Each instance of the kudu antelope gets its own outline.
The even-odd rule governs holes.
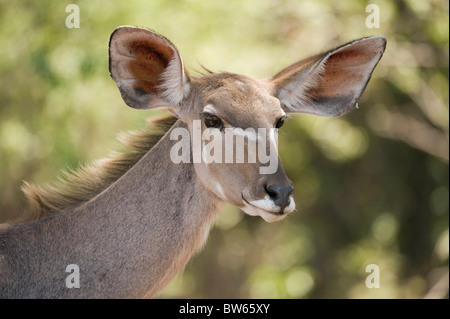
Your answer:
[[[153,297],[184,267],[189,259],[203,244],[213,223],[227,202],[239,207],[247,214],[260,216],[269,222],[280,220],[294,210],[293,188],[279,161],[273,173],[260,174],[261,161],[234,164],[196,162],[192,160],[175,163],[170,158],[171,149],[178,141],[170,137],[174,129],[184,129],[193,135],[193,122],[201,123],[200,129],[213,131],[222,136],[226,128],[236,128],[247,144],[250,138],[259,139],[259,135],[246,136],[244,128],[265,128],[271,133],[279,129],[288,113],[306,113],[331,117],[343,115],[354,108],[385,49],[385,39],[379,36],[360,39],[293,64],[272,77],[260,80],[237,74],[209,72],[197,78],[188,74],[177,49],[169,40],[147,29],[123,26],[112,32],[109,45],[109,70],[126,104],[137,109],[166,108],[174,115],[151,121],[149,129],[125,136],[129,152],[119,153],[66,175],[59,184],[39,188],[26,183],[23,189],[28,199],[30,216],[25,219],[0,226],[0,296],[4,298],[130,298]],[[80,288],[67,288],[66,283],[66,266],[76,264],[80,271]],[[268,144],[275,142],[272,134]]]

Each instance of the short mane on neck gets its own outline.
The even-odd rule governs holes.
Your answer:
[[[93,198],[107,188],[122,176],[142,158],[165,134],[176,122],[177,118],[171,115],[168,115],[159,117],[149,118],[145,127],[139,130],[125,133],[119,136],[119,141],[124,145],[126,149],[120,152],[114,152],[108,157],[96,161],[89,165],[85,165],[73,171],[63,171],[57,182],[39,187],[27,182],[25,182],[22,188],[28,202],[28,206],[24,214],[17,222],[22,222],[36,220],[51,216],[62,212],[68,209],[72,209]]]

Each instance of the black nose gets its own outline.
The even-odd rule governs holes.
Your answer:
[[[289,206],[290,202],[290,196],[292,193],[294,188],[291,186],[285,186],[269,185],[264,188],[266,192],[276,205],[280,207],[282,212],[283,211],[285,207]]]

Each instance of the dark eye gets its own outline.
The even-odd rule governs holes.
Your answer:
[[[212,114],[208,113],[204,113],[204,122],[206,127],[209,128],[215,128],[222,129],[224,125],[223,124],[222,120],[218,117]]]
[[[276,123],[275,127],[278,129],[283,126],[285,119],[284,117],[281,117]]]

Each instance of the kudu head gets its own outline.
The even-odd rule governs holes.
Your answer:
[[[229,141],[237,145],[238,138],[243,139],[248,154],[245,163],[237,163],[237,151],[226,161],[228,150],[213,162],[195,160],[198,141],[191,139],[192,156],[197,176],[208,189],[220,198],[240,208],[249,215],[259,215],[269,222],[280,220],[295,209],[292,183],[286,175],[276,153],[277,132],[288,113],[306,113],[330,117],[340,116],[352,110],[367,84],[376,65],[384,52],[386,42],[383,37],[371,37],[354,41],[332,50],[301,61],[288,67],[270,78],[259,80],[241,75],[226,73],[209,73],[199,77],[191,77],[184,68],[182,60],[175,46],[167,39],[147,29],[125,26],[116,29],[111,36],[109,48],[109,68],[125,102],[131,107],[139,109],[149,109],[157,107],[166,107],[187,126],[190,136],[208,136],[216,142],[221,141],[226,146]],[[260,154],[260,149],[269,154],[269,165],[260,159],[248,160],[257,149],[251,145],[256,143]],[[204,138],[200,149],[201,159],[204,159],[206,147]]]

